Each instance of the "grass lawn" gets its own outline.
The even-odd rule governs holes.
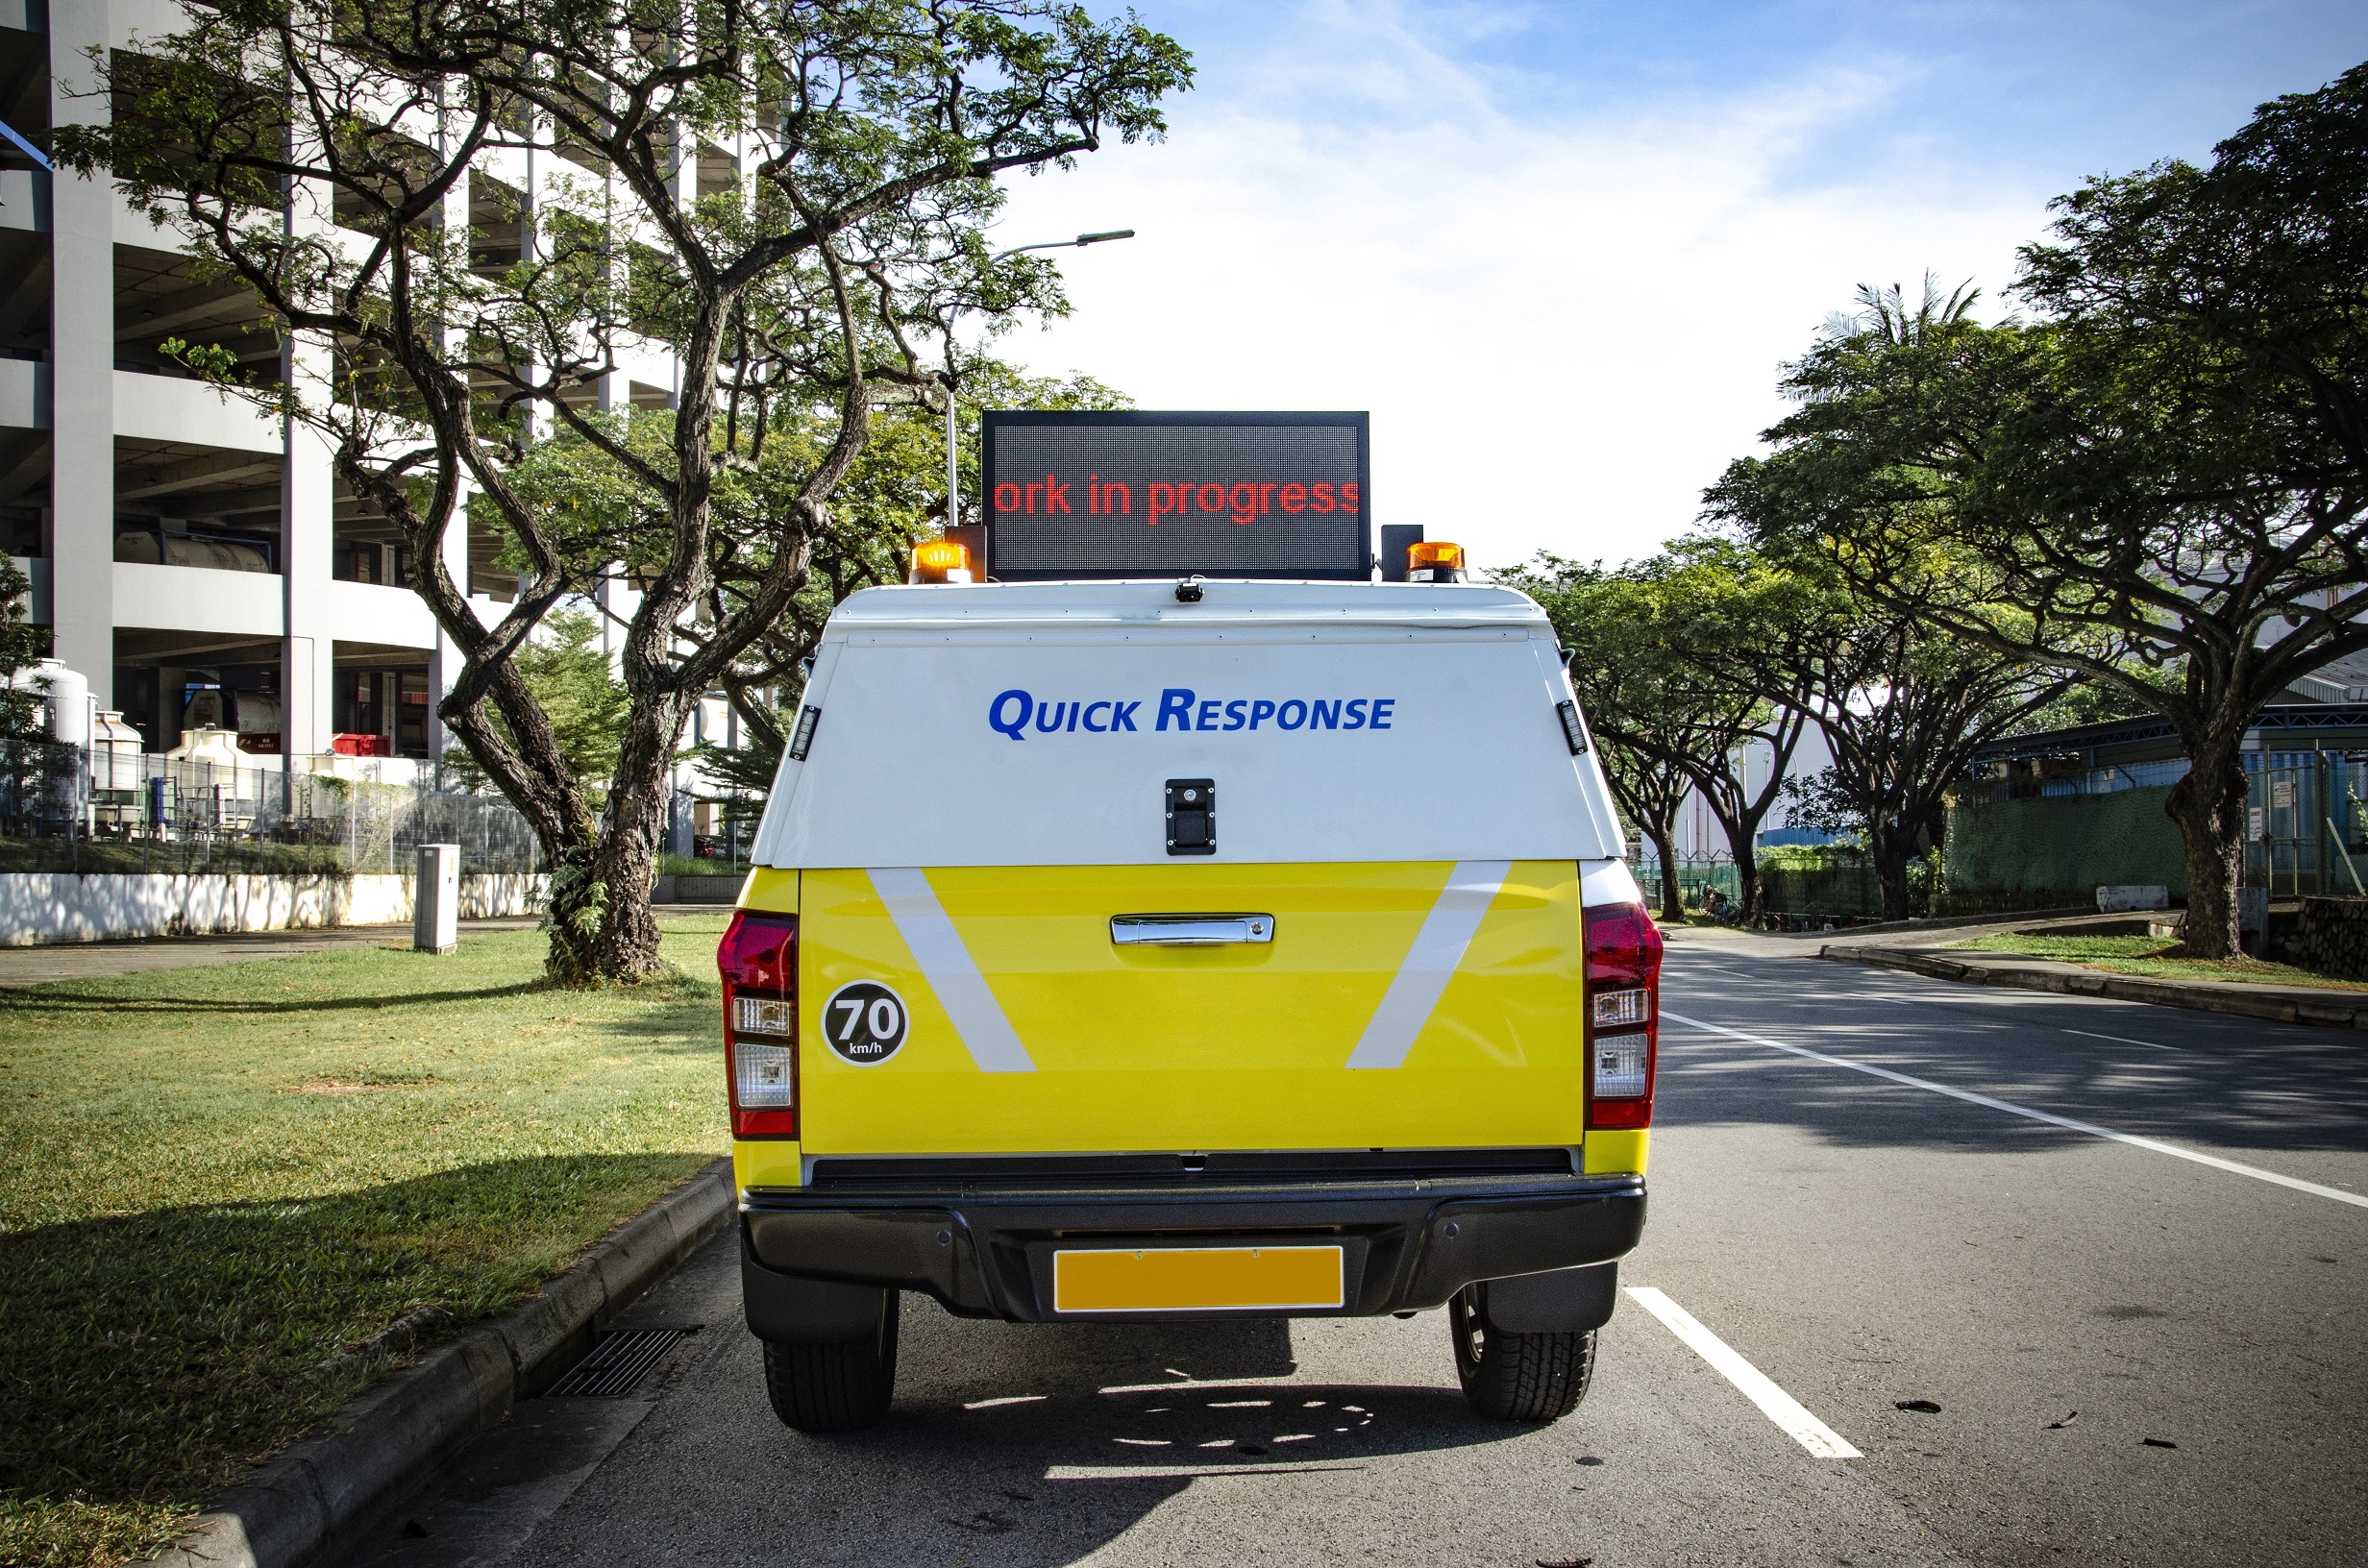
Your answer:
[[[533,930],[466,934],[453,957],[376,946],[0,992],[0,1563],[99,1567],[157,1550],[213,1494],[394,1366],[394,1360],[316,1368],[431,1303],[463,1323],[509,1309],[585,1247],[728,1147],[712,952],[728,912],[667,922],[667,953],[683,979],[587,993],[546,989],[540,978],[544,938]]]
[[[2112,972],[2147,977],[2246,982],[2349,990],[2368,989],[2357,982],[2335,979],[2289,965],[2240,956],[2225,960],[2199,960],[2179,956],[2181,943],[2174,938],[2146,936],[2093,936],[1999,933],[1955,944],[1972,950],[2015,954],[2036,959],[2074,963]]]

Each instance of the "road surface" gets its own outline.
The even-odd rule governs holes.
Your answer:
[[[1553,1564],[2331,1564],[2368,1561],[2368,1055],[2357,1036],[2092,999],[1996,991],[1806,958],[1799,943],[1682,933],[1669,951],[1648,1223],[1581,1410],[1545,1429],[1482,1424],[1458,1394],[1444,1317],[1161,1328],[971,1323],[908,1295],[897,1409],[873,1433],[822,1440],[780,1428],[762,1397],[757,1348],[739,1324],[735,1255],[726,1235],[638,1306],[624,1326],[694,1327],[629,1396],[531,1400],[372,1532],[370,1568],[795,1564],[1058,1565]]]

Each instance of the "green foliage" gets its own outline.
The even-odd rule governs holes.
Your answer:
[[[1786,779],[1782,792],[1787,807],[1787,824],[1831,835],[1854,853],[1863,853],[1868,840],[1868,820],[1856,793],[1845,786],[1831,766],[1813,774],[1792,776]],[[1780,847],[1818,850],[1823,846],[1800,845]],[[1763,858],[1773,851],[1763,850]]]
[[[2232,884],[2245,820],[2241,739],[2258,707],[2310,670],[2368,647],[2368,64],[2317,91],[2273,101],[2200,167],[2178,160],[2090,183],[2057,203],[2054,239],[2025,248],[2016,292],[2045,314],[2036,323],[1974,321],[1966,290],[1911,306],[1898,291],[1861,290],[1861,314],[1837,324],[1786,377],[1799,409],[1767,433],[1773,453],[1735,464],[1709,498],[1714,514],[1741,525],[1759,544],[1822,558],[1859,591],[1956,639],[2078,672],[2126,703],[2160,713],[2177,727],[2194,766],[2167,798],[2186,844],[2199,952],[2227,952],[2235,943]]]
[[[2000,933],[1979,937],[1955,944],[1964,950],[2009,954],[2052,962],[2071,963],[2109,972],[2155,978],[2361,990],[2360,982],[2329,976],[2289,964],[2256,959],[2240,953],[2213,961],[2187,956],[2184,943],[2158,937],[2104,937],[2040,933]]]
[[[602,649],[603,623],[598,613],[585,610],[556,610],[543,622],[547,636],[529,643],[515,657],[515,663],[552,726],[570,771],[598,798],[615,769],[629,706],[629,693],[613,675],[608,654]],[[454,752],[449,766],[465,787],[481,790],[484,782],[482,772],[465,752]],[[496,731],[507,739],[507,727],[497,713],[490,717]]]
[[[1748,868],[1751,847],[1801,730],[1803,708],[1770,700],[1762,685],[1736,676],[1766,629],[1762,613],[1770,578],[1763,564],[1717,540],[1699,540],[1617,570],[1568,562],[1547,554],[1497,580],[1526,591],[1544,607],[1566,649],[1570,676],[1601,752],[1606,777],[1622,810],[1651,841],[1663,865],[1664,901],[1674,907],[1677,871],[1672,839],[1676,813],[1689,792],[1697,792],[1721,822],[1738,864]],[[1777,762],[1773,772],[1756,786],[1747,777],[1742,749],[1752,740],[1766,744]],[[1746,905],[1754,901],[1756,883],[1746,874],[1741,891]]]
[[[0,742],[28,739],[42,734],[42,693],[18,684],[14,677],[39,661],[48,651],[48,631],[29,621],[31,582],[6,555],[0,555]]]
[[[666,947],[687,977],[580,996],[547,987],[533,932],[470,933],[451,957],[375,946],[0,992],[0,1032],[11,1043],[0,1084],[0,1314],[11,1392],[0,1404],[0,1562],[89,1568],[153,1553],[218,1491],[402,1362],[350,1352],[423,1306],[443,1309],[442,1335],[519,1304],[579,1253],[725,1149],[711,957],[722,916],[669,923]]]
[[[603,628],[599,615],[583,611],[555,611],[543,623],[547,636],[524,647],[513,660],[556,732],[563,755],[580,779],[605,780],[615,768],[629,701],[629,694],[611,673],[608,656],[600,646]]]
[[[1007,173],[1060,168],[1098,147],[1160,138],[1163,102],[1193,78],[1187,52],[1130,14],[1105,21],[1064,0],[950,0],[719,9],[703,0],[429,0],[407,6],[299,0],[188,8],[182,29],[98,61],[118,110],[106,124],[59,127],[52,140],[61,171],[116,181],[136,209],[194,236],[201,265],[254,291],[258,313],[292,340],[285,385],[246,379],[221,345],[175,345],[182,361],[255,404],[304,421],[328,438],[345,484],[393,524],[421,566],[417,590],[462,659],[443,719],[538,832],[555,866],[589,844],[607,900],[589,961],[617,977],[649,973],[655,962],[642,882],[688,705],[722,688],[755,715],[779,702],[830,603],[868,581],[894,580],[943,486],[925,407],[875,422],[873,405],[990,387],[995,376],[960,344],[1068,307],[1051,262],[990,246]],[[602,727],[578,714],[548,727],[500,664],[533,657],[537,623],[618,573],[636,593],[617,664],[630,701],[602,810],[586,759],[549,736]],[[466,495],[472,534],[497,537],[520,588],[490,629],[442,565]],[[672,357],[671,411],[600,413],[630,365]],[[470,172],[497,147],[535,171],[530,202]],[[685,202],[681,153],[712,143],[740,153],[719,183],[703,156]]]

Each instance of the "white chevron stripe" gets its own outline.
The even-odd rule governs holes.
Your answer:
[[[1031,1072],[1037,1069],[921,869],[915,868],[874,868],[866,872],[964,1046],[983,1072]]]
[[[1425,919],[1411,947],[1345,1065],[1350,1068],[1395,1068],[1401,1066],[1460,964],[1486,913],[1509,873],[1512,862],[1458,862]]]

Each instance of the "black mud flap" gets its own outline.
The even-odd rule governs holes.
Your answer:
[[[1612,1316],[1616,1296],[1616,1262],[1488,1280],[1479,1290],[1482,1312],[1489,1328],[1508,1334],[1580,1333],[1599,1328]]]

